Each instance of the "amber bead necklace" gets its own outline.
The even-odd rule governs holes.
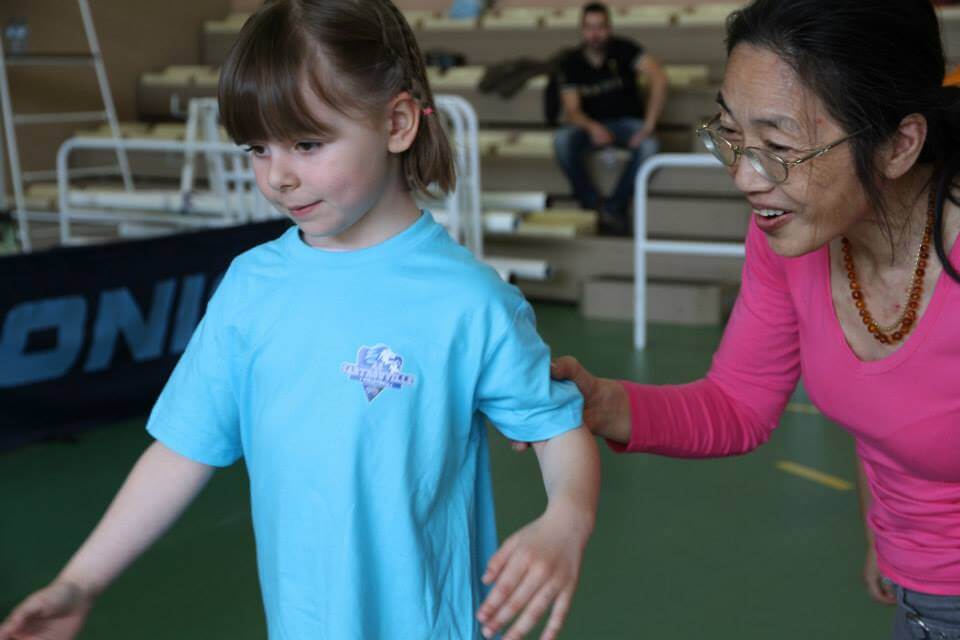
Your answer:
[[[851,252],[851,244],[846,237],[842,237],[842,251],[852,298],[864,324],[873,337],[883,344],[893,344],[903,339],[915,325],[923,291],[923,282],[929,254],[929,244],[933,233],[935,201],[935,189],[931,188],[928,200],[926,223],[916,261],[912,283],[908,290],[908,296],[902,315],[891,325],[879,325],[867,309],[864,293],[858,281]]]

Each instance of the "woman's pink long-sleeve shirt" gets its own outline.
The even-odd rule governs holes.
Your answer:
[[[746,242],[747,250],[741,293],[706,378],[684,386],[653,386],[622,382],[630,397],[633,418],[631,442],[617,450],[657,453],[677,457],[717,457],[747,452],[765,442],[776,426],[801,373],[808,396],[822,413],[848,430],[856,439],[856,451],[863,462],[873,499],[868,521],[874,532],[881,573],[905,587],[930,594],[960,596],[960,285],[943,273],[938,280],[931,301],[901,348],[881,361],[862,362],[848,346],[833,308],[827,247],[794,259],[776,256],[757,227],[751,223]],[[951,264],[960,264],[959,241],[952,250]]]

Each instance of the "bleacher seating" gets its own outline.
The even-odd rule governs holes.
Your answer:
[[[501,4],[478,19],[450,19],[439,10],[409,9],[404,11],[424,51],[445,50],[464,54],[470,64],[485,65],[503,61],[506,51],[511,58],[527,57],[546,60],[562,49],[574,46],[579,42],[579,20],[580,4],[537,6],[531,1],[526,7]],[[612,19],[616,33],[636,39],[661,60],[671,64],[702,64],[708,67],[711,79],[719,79],[724,64],[723,29],[725,17],[738,4],[722,3],[689,8],[678,5],[614,6]],[[207,22],[204,26],[203,62],[214,67],[222,64],[245,18],[244,14],[233,14],[224,20]]]
[[[534,78],[509,100],[477,90],[487,65],[523,57],[544,61],[559,51],[578,44],[581,0],[498,0],[495,7],[476,20],[454,20],[443,15],[449,0],[399,0],[424,51],[442,50],[464,54],[470,66],[430,71],[434,92],[464,96],[476,107],[482,127],[479,140],[484,191],[536,190],[561,196],[570,190],[553,157],[552,134],[543,124],[543,93],[546,77]],[[693,7],[635,0],[612,0],[614,33],[638,40],[666,65],[671,90],[658,133],[665,151],[699,150],[691,128],[715,112],[715,98],[725,59],[723,39],[725,18],[739,3],[701,0]],[[548,260],[554,273],[549,281],[519,283],[529,296],[571,301],[605,295],[629,295],[633,266],[632,239],[593,236],[595,219],[590,213],[554,208],[525,217],[513,233],[489,233],[486,249],[497,255]],[[654,176],[649,188],[648,228],[651,238],[741,240],[749,218],[748,207],[722,170],[664,169]],[[138,89],[139,116],[152,121],[182,118],[190,98],[216,96],[217,72],[247,15],[239,13],[204,25],[202,65],[173,67],[141,77]],[[647,257],[651,299],[661,299],[647,308],[669,308],[668,299],[695,301],[710,298],[714,314],[740,276],[740,259],[658,255]],[[183,157],[155,155],[149,158],[130,155],[137,180],[176,181]],[[949,61],[960,62],[960,19],[960,7],[939,9]],[[183,124],[123,124],[126,136],[183,139]],[[609,188],[620,171],[625,155],[621,153],[614,165],[594,157],[592,169],[602,187]],[[85,153],[74,165],[96,166],[110,163],[110,154]],[[57,193],[51,186],[36,185],[29,197],[49,202]],[[83,135],[106,135],[101,129]],[[202,177],[204,165],[198,162],[197,171]]]
[[[665,0],[605,0],[605,4],[615,12],[634,9],[668,10],[673,11],[688,11],[695,6],[736,7],[743,3],[733,3],[729,0],[693,0],[688,2]],[[494,4],[495,9],[519,7],[538,7],[572,9],[578,10],[586,3],[582,0],[497,0]],[[423,9],[430,7],[436,7],[436,3],[443,0],[402,0],[398,4],[404,11],[407,7]]]
[[[529,57],[546,60],[560,49],[576,45],[579,39],[579,13],[582,2],[575,0],[503,0],[478,20],[453,20],[442,15],[450,3],[418,1],[401,5],[424,50],[439,49],[464,53],[470,64],[484,65],[503,61],[505,51],[511,57]],[[616,33],[636,39],[661,60],[673,64],[704,64],[709,68],[711,81],[720,79],[725,59],[724,24],[727,15],[742,4],[719,0],[702,0],[689,6],[650,4],[629,0],[614,0],[608,3],[613,8],[613,25]],[[204,26],[203,45],[203,63],[214,67],[222,64],[247,14],[232,14],[223,20],[207,22]],[[955,7],[939,7],[948,61],[954,64],[960,62],[960,10]]]
[[[171,66],[162,71],[144,74],[139,78],[137,101],[140,118],[155,119],[185,118],[188,103],[192,98],[216,97],[219,77],[218,68],[202,65],[192,66]]]
[[[444,93],[462,96],[470,102],[477,111],[481,126],[540,126],[544,124],[544,108],[543,95],[547,80],[546,76],[538,76],[528,81],[524,87],[510,98],[503,98],[494,93],[482,93],[477,87],[484,74],[484,68],[477,66],[451,67],[444,72],[438,69],[429,70],[430,81],[435,93]],[[138,109],[141,119],[155,120],[181,116],[191,98],[217,96],[217,71],[207,66],[179,66],[169,68],[161,72],[145,74],[141,77],[138,89]],[[707,81],[708,69],[701,65],[665,66],[669,84],[668,98],[660,123],[665,128],[681,128],[684,132],[684,141],[678,145],[670,144],[670,150],[686,150],[690,148],[689,130],[714,113],[717,86]]]
[[[451,20],[430,0],[416,0],[401,5],[425,50],[442,49],[466,54],[470,66],[429,70],[435,93],[459,95],[472,102],[482,124],[479,138],[483,191],[537,190],[562,197],[570,190],[553,157],[552,132],[544,126],[543,99],[546,76],[535,77],[509,99],[477,90],[486,65],[524,56],[542,60],[579,41],[580,1],[507,0],[477,20]],[[720,2],[691,9],[613,1],[615,32],[639,40],[665,64],[669,83],[668,99],[658,132],[664,151],[696,150],[692,127],[713,114],[725,53],[722,40],[724,18],[734,5]],[[526,216],[513,233],[489,233],[486,242],[489,252],[504,257],[547,259],[554,273],[548,282],[520,282],[527,295],[569,301],[581,300],[587,287],[609,277],[619,281],[633,277],[632,239],[594,236],[595,218],[593,213],[566,210],[555,203],[552,208]],[[649,232],[655,238],[734,240],[742,238],[749,213],[742,199],[721,171],[665,170],[657,174],[650,185]],[[234,14],[221,21],[207,23],[204,28],[202,65],[173,67],[141,77],[138,88],[138,113],[144,120],[161,121],[184,117],[190,98],[216,96],[218,69],[248,14]],[[648,259],[650,278],[659,281],[685,281],[685,295],[709,297],[739,281],[741,260],[658,256]],[[183,157],[131,154],[133,169],[139,180],[176,181]],[[124,128],[127,136],[183,139],[183,124],[161,122],[150,126],[141,124]],[[594,172],[603,188],[609,188],[622,168],[626,153],[620,153],[615,164],[594,157]],[[98,165],[108,159],[84,151],[74,165]],[[51,197],[52,191],[39,189],[35,197]],[[650,294],[670,296],[670,287]],[[203,177],[204,163],[197,163],[197,172]],[[84,135],[105,135],[95,131]]]

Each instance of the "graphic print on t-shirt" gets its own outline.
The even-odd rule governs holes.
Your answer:
[[[372,402],[385,388],[389,387],[400,390],[403,386],[412,386],[415,382],[415,377],[401,372],[403,364],[403,358],[383,343],[372,346],[360,346],[355,363],[345,362],[341,363],[341,371],[347,375],[350,379],[360,381],[368,402]]]

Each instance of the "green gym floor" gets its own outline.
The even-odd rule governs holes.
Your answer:
[[[634,638],[819,640],[887,637],[891,611],[869,600],[859,578],[865,550],[855,487],[855,460],[850,437],[816,413],[799,393],[770,441],[750,456],[722,460],[686,461],[636,455],[618,457],[603,449],[603,486],[596,532],[589,545],[579,589],[562,638],[597,640]],[[240,464],[221,472],[172,530],[109,589],[95,608],[82,638],[97,640],[263,640],[265,631],[257,583],[245,471]],[[141,418],[85,432],[75,441],[42,443],[0,454],[0,609],[4,614],[24,595],[49,580],[94,525],[148,439]],[[555,354],[573,354],[596,374],[659,383],[690,381],[706,372],[721,330],[651,326],[647,351],[634,352],[630,323],[584,320],[573,306],[538,304],[539,328]],[[502,536],[535,517],[545,501],[533,455],[515,455],[499,436],[491,442],[499,525]]]

